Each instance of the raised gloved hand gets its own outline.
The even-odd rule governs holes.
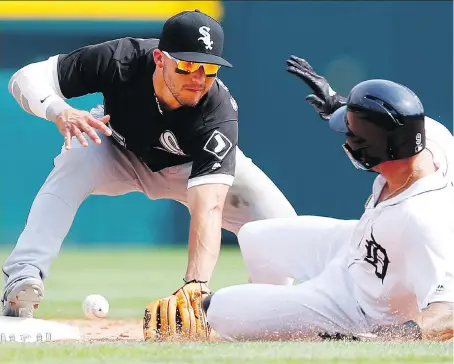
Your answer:
[[[287,61],[287,71],[290,73],[295,75],[304,81],[312,90],[312,94],[308,95],[306,99],[315,109],[320,116],[325,120],[329,120],[334,111],[346,104],[346,98],[336,93],[331,87],[325,78],[317,74],[309,63],[303,59],[292,55]]]
[[[170,296],[152,302],[146,307],[143,324],[144,341],[201,340],[205,340],[209,339],[211,329],[207,323],[206,316],[202,306],[202,300],[211,293],[205,282],[195,280],[187,282],[179,289]]]

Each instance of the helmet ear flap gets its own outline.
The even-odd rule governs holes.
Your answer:
[[[398,146],[397,140],[397,138],[393,138],[392,135],[393,134],[388,134],[387,139],[386,137],[387,148],[387,152],[390,160],[392,160],[396,159],[395,152]]]
[[[388,133],[387,142],[390,157],[392,160],[399,159],[408,158],[418,153],[424,149],[426,144],[425,130],[423,121],[415,121],[411,126],[409,125],[405,128],[398,128],[394,131]]]

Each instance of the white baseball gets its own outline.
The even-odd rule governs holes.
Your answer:
[[[109,309],[109,304],[106,298],[101,295],[97,294],[91,294],[86,297],[83,302],[82,307],[85,317],[92,320],[105,318],[107,316]]]

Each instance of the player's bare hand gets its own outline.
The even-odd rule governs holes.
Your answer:
[[[295,75],[304,81],[309,86],[313,93],[306,97],[306,101],[311,104],[323,119],[328,120],[334,111],[346,104],[346,99],[335,92],[325,78],[317,74],[311,65],[305,60],[293,55],[287,61],[287,71],[290,73]]]
[[[446,302],[434,302],[429,305],[427,309],[420,314],[415,320],[420,327],[423,339],[434,341],[445,341],[453,339],[454,325],[454,304]]]
[[[76,137],[79,142],[82,146],[87,147],[88,143],[84,135],[84,133],[96,144],[101,144],[101,140],[94,129],[101,131],[104,135],[109,136],[112,134],[111,129],[106,126],[110,119],[109,114],[99,119],[94,118],[89,112],[72,108],[65,110],[58,115],[55,122],[59,131],[64,137],[65,148],[69,151],[72,137]]]

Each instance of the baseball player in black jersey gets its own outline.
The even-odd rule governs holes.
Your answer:
[[[19,238],[15,248],[3,266],[5,285],[3,296],[3,315],[30,317],[43,297],[43,283],[82,202],[90,195],[120,195],[132,192],[142,192],[151,199],[172,199],[186,205],[191,215],[188,246],[188,264],[182,289],[190,289],[192,285],[202,286],[204,291],[209,292],[209,282],[219,254],[222,227],[236,234],[246,222],[270,218],[296,216],[294,209],[274,184],[238,147],[238,106],[228,89],[217,77],[219,67],[232,67],[222,56],[224,33],[219,23],[197,10],[177,14],[165,22],[160,39],[123,38],[84,47],[67,54],[56,55],[46,60],[25,66],[13,75],[9,84],[9,91],[25,111],[53,122],[64,137],[64,147],[54,161],[54,168],[39,191],[32,205],[25,228]],[[78,110],[68,105],[64,100],[92,93],[102,93],[105,103],[88,111]]]

